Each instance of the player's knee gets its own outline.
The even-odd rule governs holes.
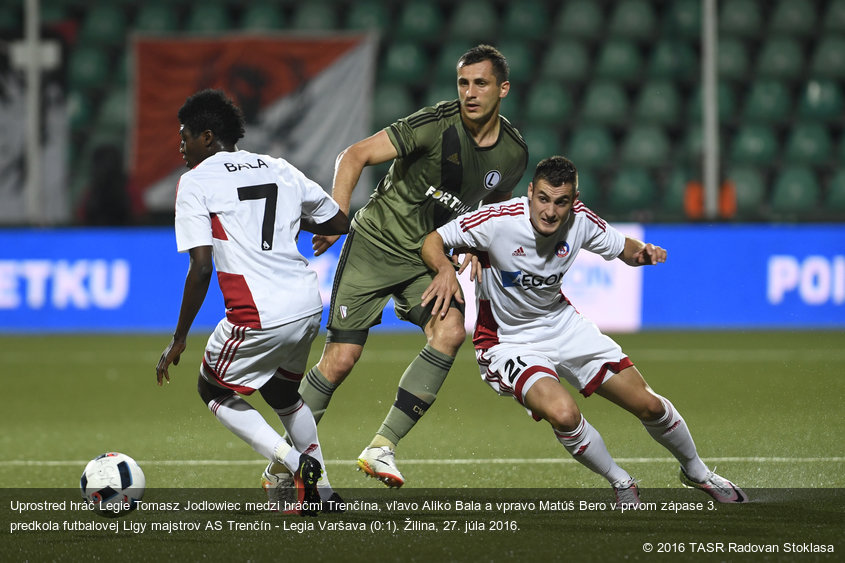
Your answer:
[[[226,396],[234,394],[231,390],[211,384],[200,375],[198,378],[197,390],[204,404],[207,406],[214,400]]]
[[[644,399],[641,404],[638,413],[636,413],[639,419],[643,421],[652,421],[660,419],[665,413],[666,409],[664,404],[660,397],[652,393],[646,393]]]
[[[429,344],[438,350],[450,352],[454,355],[466,339],[466,331],[462,323],[453,322],[448,324],[445,323],[435,328],[429,340]]]
[[[581,414],[577,406],[573,407],[562,403],[556,405],[548,411],[545,418],[551,425],[555,429],[561,431],[570,432],[576,429],[580,423],[581,419]]]
[[[296,382],[287,381],[277,377],[273,377],[259,389],[259,392],[266,403],[272,408],[276,410],[284,410],[296,404],[301,399],[298,389],[299,384]]]

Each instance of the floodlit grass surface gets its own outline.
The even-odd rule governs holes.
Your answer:
[[[394,397],[397,380],[423,344],[419,334],[372,334],[359,365],[336,394],[319,428],[331,483],[349,500],[366,500],[345,514],[306,519],[246,509],[245,503],[262,501],[259,479],[265,462],[218,423],[196,395],[196,375],[206,335],[194,335],[180,365],[171,369],[172,383],[156,387],[154,368],[168,336],[37,336],[0,338],[0,370],[5,398],[0,449],[1,561],[152,559],[266,561],[283,559],[407,561],[602,560],[724,561],[839,560],[845,552],[842,490],[845,485],[845,423],[842,416],[844,343],[843,333],[768,332],[618,334],[617,339],[655,390],[669,398],[686,419],[704,461],[744,488],[755,502],[739,506],[709,506],[707,495],[680,487],[677,464],[630,415],[597,396],[578,400],[585,415],[602,434],[615,459],[640,481],[642,499],[657,508],[622,514],[610,508],[612,493],[605,481],[570,459],[545,423],[534,422],[514,400],[497,396],[480,380],[469,342],[462,350],[434,406],[397,449],[397,460],[408,481],[402,490],[389,490],[355,470],[354,460],[378,428]],[[78,480],[86,461],[105,451],[121,451],[134,457],[146,473],[148,502],[234,499],[242,504],[234,510],[139,510],[120,519],[106,519],[86,511],[60,510],[23,502],[77,500]],[[115,523],[119,530],[62,530],[68,521]],[[201,530],[150,530],[153,522],[200,522]],[[248,400],[274,424],[279,422],[257,394]],[[361,524],[366,530],[330,530],[320,524]],[[323,341],[315,342],[310,365],[318,359]],[[776,553],[744,553],[736,550],[776,549]],[[835,553],[805,552],[831,546]],[[16,522],[34,528],[11,530]],[[56,521],[58,532],[42,527]],[[600,503],[583,509],[581,502]]]

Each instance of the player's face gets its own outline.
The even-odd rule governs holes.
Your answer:
[[[485,60],[478,63],[459,66],[457,79],[459,98],[461,105],[461,111],[464,118],[477,123],[483,123],[497,115],[501,99],[505,97],[509,90],[509,81],[498,84],[490,61]]]
[[[196,135],[183,125],[180,128],[180,138],[181,136],[180,150],[183,160],[185,160],[187,167],[191,169],[204,160],[209,155],[202,134]]]
[[[566,183],[560,186],[552,186],[546,181],[541,179],[535,184],[530,184],[528,189],[530,219],[533,227],[539,233],[546,236],[555,234],[567,220],[573,205],[580,194],[572,183]]]

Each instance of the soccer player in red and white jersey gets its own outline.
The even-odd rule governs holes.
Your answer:
[[[616,342],[600,332],[596,325],[578,313],[562,292],[562,279],[582,248],[610,259],[618,258],[630,266],[655,265],[666,261],[666,249],[624,236],[579,201],[576,167],[567,159],[557,155],[538,163],[527,196],[488,206],[451,221],[427,236],[421,252],[425,262],[437,274],[423,295],[423,304],[433,303],[432,316],[443,314],[451,299],[462,299],[453,263],[444,253],[444,248],[470,249],[478,255],[480,268],[472,270],[477,283],[478,313],[473,341],[482,378],[501,395],[511,395],[537,419],[548,421],[560,443],[576,460],[611,482],[618,504],[639,504],[638,488],[632,476],[613,461],[598,431],[585,420],[572,396],[558,383],[561,376],[585,396],[597,393],[638,417],[650,435],[680,461],[682,484],[704,490],[718,502],[745,502],[748,498],[739,487],[710,470],[699,456],[685,421],[668,399],[654,392]]]
[[[317,277],[295,244],[300,229],[327,235],[348,232],[348,218],[326,192],[285,160],[236,149],[236,142],[245,135],[242,111],[219,90],[202,90],[189,98],[178,112],[182,155],[189,169],[179,180],[175,208],[175,231],[178,251],[189,253],[190,260],[176,331],[156,366],[157,384],[170,380],[168,366],[177,364],[185,349],[188,332],[206,296],[214,261],[227,312],[208,340],[198,377],[198,391],[203,401],[222,424],[272,462],[282,463],[293,473],[299,494],[297,508],[303,514],[313,514],[323,506],[320,500],[333,500],[328,508],[337,510],[339,499],[328,483],[313,415],[298,393],[311,345],[318,332],[322,310]],[[292,447],[243,397],[257,390],[278,415],[292,442]]]

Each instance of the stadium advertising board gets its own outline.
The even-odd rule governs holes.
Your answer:
[[[786,329],[845,328],[845,226],[652,226],[620,225],[621,231],[664,246],[669,252],[667,264],[652,268],[628,268],[619,261],[607,262],[584,251],[564,280],[564,293],[578,309],[606,331],[621,332],[643,329],[684,329],[761,328]],[[176,253],[173,231],[167,228],[127,229],[0,230],[0,331],[7,333],[46,332],[170,332],[175,325],[188,261],[187,255]],[[324,305],[328,305],[340,242],[319,258],[312,257],[309,236],[304,232],[298,245],[319,275]],[[223,298],[214,279],[205,303],[193,327],[209,331],[223,315]],[[415,330],[387,310],[377,330]],[[475,316],[472,303],[467,310],[469,320]]]

